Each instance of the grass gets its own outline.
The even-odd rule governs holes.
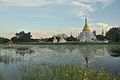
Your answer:
[[[50,66],[46,65],[42,66],[36,66],[38,65],[31,67],[33,68],[31,68],[26,71],[22,73],[24,73],[23,78],[22,80],[120,80],[120,77],[118,76],[116,76],[110,73],[105,72],[103,69],[96,70],[87,68],[86,67],[82,67],[73,65],[68,65],[62,64],[64,65]]]

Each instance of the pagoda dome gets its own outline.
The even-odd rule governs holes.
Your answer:
[[[90,28],[87,23],[87,18],[85,18],[85,25],[83,29],[83,31],[90,31]]]

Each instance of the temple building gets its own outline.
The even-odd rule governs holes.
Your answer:
[[[96,40],[96,38],[93,32],[90,31],[90,28],[87,22],[87,18],[85,18],[85,25],[82,32],[79,34],[78,38],[80,42],[95,42]]]
[[[67,39],[66,40],[70,42],[77,41],[77,38],[73,37],[72,33],[71,32],[71,36],[67,37]]]
[[[53,43],[57,43],[58,41],[54,35],[53,38]]]
[[[65,43],[66,41],[62,35],[59,40],[59,43]]]

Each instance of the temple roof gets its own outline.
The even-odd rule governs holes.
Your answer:
[[[53,36],[53,40],[57,40],[55,36]]]
[[[90,31],[90,28],[87,23],[87,18],[85,18],[85,25],[83,29],[83,31]]]

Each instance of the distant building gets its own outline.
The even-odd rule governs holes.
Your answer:
[[[65,40],[68,36],[65,34],[64,33],[56,35],[56,38],[61,38],[61,35]]]
[[[59,43],[65,43],[66,41],[62,35],[59,40]]]
[[[80,42],[95,42],[96,40],[96,38],[93,32],[90,32],[90,28],[87,23],[87,18],[85,18],[85,25],[82,32],[79,34],[78,38]]]
[[[53,38],[53,43],[57,43],[58,41],[54,35]]]
[[[71,36],[66,39],[68,41],[77,41],[77,38],[73,37],[72,33]]]

